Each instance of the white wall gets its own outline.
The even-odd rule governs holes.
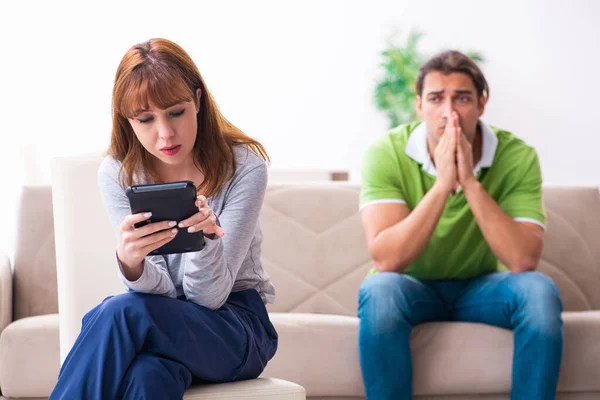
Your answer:
[[[422,48],[430,53],[449,47],[483,52],[487,60],[483,68],[491,87],[491,99],[483,120],[513,131],[538,149],[546,182],[562,184],[596,184],[600,181],[597,154],[599,142],[597,127],[600,53],[596,44],[600,42],[600,1],[481,1],[474,0],[426,1],[373,0],[367,1],[240,1],[104,1],[89,5],[84,2],[1,2],[0,9],[0,129],[4,152],[0,159],[0,181],[15,189],[23,183],[49,183],[49,161],[55,156],[101,150],[107,146],[110,128],[110,98],[112,82],[119,60],[130,46],[151,37],[166,37],[182,45],[193,57],[225,115],[247,133],[265,143],[273,159],[273,168],[321,168],[350,170],[352,180],[356,180],[364,147],[387,130],[387,120],[373,107],[372,94],[378,73],[379,55],[391,30],[416,28],[426,33]],[[6,222],[13,218],[14,197],[4,188],[1,198]],[[0,248],[8,248],[14,225],[0,224]]]

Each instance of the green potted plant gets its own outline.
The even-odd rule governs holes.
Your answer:
[[[416,120],[415,99],[416,95],[414,85],[419,68],[428,57],[418,50],[418,44],[423,34],[416,31],[411,31],[403,42],[400,32],[395,32],[389,39],[385,50],[381,52],[382,61],[380,65],[383,71],[383,77],[377,83],[375,90],[375,106],[387,115],[391,127]],[[483,62],[483,57],[481,53],[470,51],[466,51],[467,55],[477,62]]]

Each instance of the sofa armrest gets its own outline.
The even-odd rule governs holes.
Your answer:
[[[1,252],[0,253],[0,332],[2,332],[7,325],[12,321],[13,303],[12,305],[13,287],[13,283],[12,270],[10,265],[10,261],[7,255]]]

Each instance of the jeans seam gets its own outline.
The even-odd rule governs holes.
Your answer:
[[[410,303],[411,308],[412,307],[419,304],[436,305],[440,305],[444,306],[446,305],[442,302],[435,302],[419,300],[417,300]]]
[[[482,303],[472,304],[468,304],[456,307],[454,306],[451,307],[454,309],[461,309],[478,307],[492,305],[501,304],[505,304],[506,306],[507,302],[505,301],[496,301],[492,302]]]

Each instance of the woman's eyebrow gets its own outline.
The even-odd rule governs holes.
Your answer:
[[[135,117],[140,114],[146,112],[150,111],[150,109],[148,108],[142,108],[134,111],[130,114],[132,118]]]
[[[152,111],[150,108],[141,108],[143,109],[138,109],[134,111],[131,115],[134,117],[142,113]],[[166,107],[165,109],[168,109],[185,103],[189,101],[184,100],[173,104]]]

